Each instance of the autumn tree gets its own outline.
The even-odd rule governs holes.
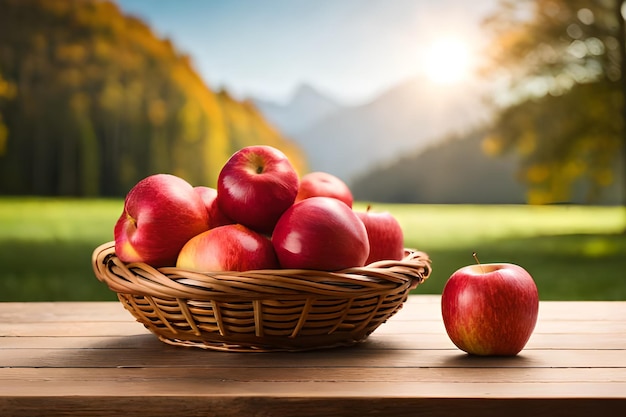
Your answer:
[[[596,202],[602,191],[618,180],[620,166],[625,166],[626,156],[625,112],[624,107],[626,93],[624,73],[624,19],[622,15],[623,0],[502,0],[498,10],[484,23],[494,38],[489,50],[491,60],[487,73],[489,77],[506,80],[508,84],[503,94],[499,95],[499,110],[492,134],[484,141],[485,149],[494,154],[516,151],[520,161],[519,177],[528,185],[528,202],[540,204],[571,201],[573,192],[582,190],[590,203]],[[626,174],[621,181],[626,183]]]
[[[177,175],[196,185],[214,185],[219,171],[236,148],[256,144],[271,144],[285,152],[301,171],[306,169],[304,155],[298,147],[270,126],[252,105],[233,99],[224,99],[224,94],[211,90],[196,72],[189,57],[179,52],[169,40],[160,38],[141,20],[123,14],[114,2],[101,0],[0,0],[0,194],[23,194],[89,196],[122,196],[140,179],[151,174],[165,172]]]

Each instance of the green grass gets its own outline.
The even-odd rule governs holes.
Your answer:
[[[91,268],[91,254],[97,245],[113,239],[113,227],[123,208],[123,200],[90,200],[23,198],[1,198],[0,203],[0,301],[88,300],[116,300],[115,295],[96,279]]]
[[[514,206],[466,206],[400,205],[378,204],[373,209],[390,211],[399,219],[405,233],[406,245],[426,251],[433,260],[433,273],[430,279],[417,289],[416,293],[440,293],[449,275],[460,267],[472,263],[472,252],[477,252],[481,262],[513,262],[523,266],[535,277],[542,300],[626,300],[626,235],[621,234],[626,216],[624,209],[615,207],[552,206],[546,207]],[[94,200],[27,198],[0,198],[0,301],[85,300],[115,300],[115,295],[96,279],[91,268],[91,252],[100,244],[113,239],[113,226],[122,210],[123,200]],[[363,209],[365,204],[356,204],[355,209]]]
[[[507,262],[519,264],[529,271],[536,281],[542,300],[626,300],[626,234],[622,233],[625,224],[626,210],[618,207],[558,206],[520,206],[390,205],[377,204],[373,208],[379,211],[388,210],[397,217],[403,227],[406,246],[426,250],[433,262],[433,273],[429,280],[416,289],[415,293],[441,293],[447,279],[456,269],[474,262],[471,254],[475,251],[482,263],[497,262]],[[362,203],[355,208],[364,208]]]

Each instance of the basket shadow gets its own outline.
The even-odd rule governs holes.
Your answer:
[[[389,351],[368,348],[367,341],[350,346],[325,348],[294,352],[290,351],[262,352],[233,352],[182,346],[174,346],[159,340],[157,336],[149,333],[107,338],[79,350],[79,354],[74,350],[64,354],[72,356],[64,360],[78,366],[86,366],[98,368],[177,368],[186,370],[197,369],[211,370],[224,369],[301,369],[306,368],[315,369],[333,367],[339,364],[343,367],[359,367],[366,363],[376,362],[389,356]]]

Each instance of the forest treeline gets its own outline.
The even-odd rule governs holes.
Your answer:
[[[195,185],[214,185],[220,168],[232,153],[243,146],[262,143],[275,146],[285,152],[300,172],[306,171],[306,158],[298,146],[285,138],[267,122],[251,103],[236,100],[225,91],[212,91],[197,74],[189,57],[178,52],[170,40],[158,38],[148,26],[138,19],[124,15],[114,3],[107,1],[85,0],[50,1],[46,0],[0,0],[0,194],[23,195],[122,196],[140,179],[152,173],[167,172],[179,175]]]

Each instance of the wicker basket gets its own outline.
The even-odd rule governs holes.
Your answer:
[[[334,272],[306,270],[266,270],[242,272],[222,272],[200,273],[169,267],[156,269],[144,263],[123,264],[115,254],[113,241],[94,249],[92,262],[96,277],[117,294],[124,307],[140,322],[163,341],[170,344],[228,351],[296,351],[352,345],[363,340],[402,307],[410,290],[427,279],[431,271],[430,260],[424,252],[408,250],[402,261],[382,261],[363,267]]]

